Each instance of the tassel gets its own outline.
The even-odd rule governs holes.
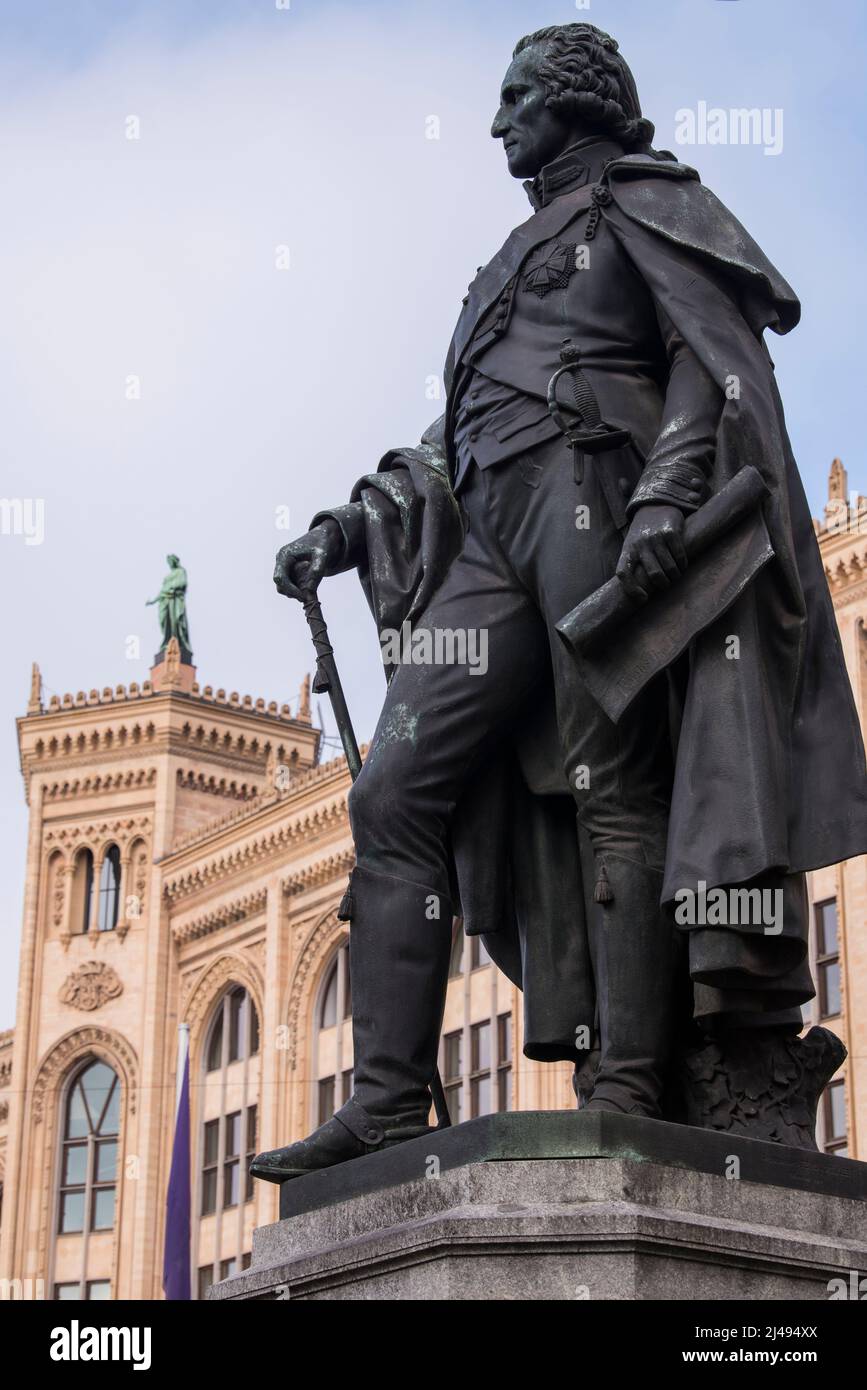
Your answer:
[[[354,913],[354,898],[352,893],[351,878],[350,883],[345,891],[337,910],[337,919],[340,921],[351,921]]]
[[[595,885],[594,896],[595,901],[600,904],[608,904],[614,900],[614,894],[609,881],[605,864],[600,861],[597,880]]]

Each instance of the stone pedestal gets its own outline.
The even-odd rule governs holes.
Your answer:
[[[281,1193],[282,1220],[255,1231],[250,1269],[211,1288],[210,1299],[571,1300],[829,1300],[833,1291],[858,1285],[851,1271],[867,1272],[867,1164],[677,1125],[611,1114],[529,1112],[486,1117],[285,1185]]]

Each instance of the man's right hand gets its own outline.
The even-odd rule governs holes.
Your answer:
[[[342,532],[335,521],[326,519],[312,530],[282,548],[277,555],[273,579],[279,593],[303,602],[316,590],[322,578],[337,569],[343,557],[344,543]]]

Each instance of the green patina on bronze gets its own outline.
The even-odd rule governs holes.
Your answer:
[[[182,657],[190,658],[192,651],[187,620],[186,603],[187,574],[176,555],[170,554],[166,557],[169,568],[156,598],[147,601],[146,606],[157,604],[162,637],[161,644],[157,657],[164,653],[172,637],[177,637]]]

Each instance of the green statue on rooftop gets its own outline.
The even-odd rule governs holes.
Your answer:
[[[146,606],[158,605],[158,613],[162,636],[162,640],[157,659],[164,653],[172,637],[176,637],[180,648],[181,661],[191,662],[192,652],[187,622],[186,603],[187,574],[176,555],[170,554],[166,557],[170,572],[165,576],[158,595],[153,599],[147,601]]]

